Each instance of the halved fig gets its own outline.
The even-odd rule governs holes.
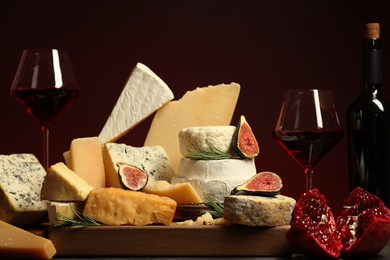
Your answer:
[[[137,191],[141,190],[147,185],[148,181],[148,173],[136,166],[124,163],[119,163],[117,164],[118,168],[118,173],[120,182],[123,188],[128,190]]]
[[[250,126],[246,120],[245,116],[241,115],[237,126],[234,135],[233,134],[232,146],[235,152],[241,157],[247,159],[251,159],[256,157],[259,153],[259,146],[254,134]]]
[[[232,190],[231,194],[246,194],[253,195],[270,196],[274,196],[280,193],[283,186],[282,184],[282,180],[278,174],[268,171],[263,171],[265,172],[260,172],[256,174],[247,181],[240,185],[239,185]]]
[[[343,244],[343,249],[342,254],[350,257],[354,256],[363,257],[372,257],[379,253],[387,243],[390,237],[390,211],[378,197],[359,187],[354,189],[344,201],[343,209],[340,215],[337,219],[337,224],[340,234],[341,240]]]

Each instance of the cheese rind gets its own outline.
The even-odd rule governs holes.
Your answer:
[[[273,226],[290,225],[293,210],[296,203],[295,199],[286,196],[280,195],[273,197],[254,196],[246,195],[232,195],[230,196],[226,196],[224,200],[224,218],[233,223],[251,226]]]
[[[47,216],[47,211],[46,202],[41,200],[40,195],[42,184],[45,178],[46,172],[35,156],[31,154],[13,154],[9,155],[0,155],[0,220],[19,226],[31,224],[43,221]]]
[[[171,184],[165,181],[155,181],[154,183],[145,187],[142,191],[147,193],[152,194],[168,197],[176,201],[178,205],[189,204],[199,204],[203,202],[203,201],[189,182],[181,183]]]
[[[166,83],[162,80],[152,71],[148,67],[141,63],[137,63],[131,74],[114,107],[109,117],[99,135],[99,138],[102,143],[113,142],[117,141],[120,137],[124,135],[135,126],[175,97]]]
[[[205,203],[207,197],[215,201],[222,202],[224,201],[224,197],[230,195],[232,190],[238,185],[243,183],[248,180],[211,180],[197,179],[189,178],[175,177],[171,180],[173,184],[182,183],[190,183],[193,187],[197,193],[202,199]]]
[[[14,258],[37,259],[50,259],[56,254],[56,250],[52,242],[48,239],[39,236],[32,233],[16,227],[8,223],[4,222],[0,220],[0,257],[5,259]]]
[[[183,158],[180,160],[178,177],[196,179],[204,180],[208,181],[215,180],[246,180],[250,178],[257,173],[256,167],[254,159],[234,159],[212,160],[195,160]]]
[[[133,225],[142,226],[150,224],[159,224],[170,225],[173,219],[177,204],[174,200],[167,197],[116,188],[99,188],[92,191],[89,196],[84,207],[83,214],[92,218],[95,220],[108,225],[118,226],[119,225]]]
[[[257,173],[254,159],[234,159],[212,160],[194,160],[185,158],[181,158],[179,166],[179,171],[178,176],[176,176],[172,179],[172,183],[182,183],[189,182],[202,199],[204,201],[206,201],[206,196],[214,200],[222,202],[225,196],[230,195],[231,191],[237,186],[245,182]]]
[[[103,159],[102,154],[102,146],[99,139],[96,137],[85,137],[83,138],[77,138],[72,140],[67,161],[68,167],[75,172],[82,178],[90,185],[95,188],[101,187],[105,187],[106,184]]]
[[[180,100],[170,102],[158,110],[155,115],[145,141],[144,145],[149,146],[162,146],[166,151],[171,160],[172,166],[176,174],[178,170],[179,162],[182,157],[180,150],[178,137],[179,131],[184,128],[196,126],[217,126],[230,125],[234,113],[240,90],[240,86],[235,82],[230,84],[223,84],[201,88],[196,88],[195,90],[186,92]]]
[[[183,157],[189,158],[194,155],[201,154],[205,152],[211,152],[216,150],[228,154],[235,154],[232,150],[232,141],[236,126],[200,126],[198,127],[191,127],[180,130],[179,135],[179,141],[180,151]]]
[[[77,174],[68,168],[64,163],[60,162],[51,166],[48,170],[47,174],[43,183],[41,191],[41,198],[45,200],[69,202],[70,201],[85,201],[93,187],[88,184],[88,183]]]
[[[121,188],[121,186],[118,175],[118,163],[123,163],[135,166],[143,170],[148,173],[148,185],[157,180],[165,180],[170,182],[174,174],[168,156],[163,148],[159,146],[153,146],[135,147],[124,144],[110,143],[104,144],[103,153],[107,185],[109,187],[114,187]]]

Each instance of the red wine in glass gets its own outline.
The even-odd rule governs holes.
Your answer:
[[[288,155],[292,157],[304,170],[306,177],[306,191],[312,190],[312,177],[314,170],[318,163],[343,137],[343,131],[340,125],[334,103],[333,97],[330,90],[322,89],[313,89],[309,90],[289,90],[285,92],[275,128],[273,132],[273,136],[277,143],[287,151]]]
[[[317,165],[318,161],[323,157],[341,140],[343,136],[343,132],[341,130],[327,131],[316,130],[312,131],[294,130],[288,130],[286,131],[274,132],[274,137],[281,146],[287,151],[289,155],[293,158],[305,169],[309,168],[313,166]]]
[[[43,135],[43,165],[47,171],[49,167],[49,129],[57,117],[77,99],[79,93],[79,89],[77,84],[66,52],[62,50],[52,49],[35,49],[31,50],[24,50],[11,89],[11,94],[26,110],[31,115],[40,123]]]
[[[56,117],[64,110],[68,107],[77,99],[79,90],[77,89],[39,89],[23,88],[19,88],[14,90],[13,94],[16,99],[26,108],[26,111],[39,121],[38,122],[46,126],[50,126],[53,122]]]

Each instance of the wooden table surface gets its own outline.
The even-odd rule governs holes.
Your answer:
[[[162,257],[121,257],[115,258],[117,257],[111,258],[113,257],[107,258],[98,257],[96,258],[87,258],[88,259],[111,260],[123,260],[127,259],[140,260],[165,260],[169,259],[180,260],[194,260],[198,259],[213,260],[217,260],[228,259],[225,257],[168,257],[170,258]],[[229,260],[278,260],[282,259],[303,260],[310,260],[319,259],[316,257],[311,257],[297,254],[293,254],[292,257],[229,257]],[[376,257],[372,258],[363,258],[365,259],[386,260],[390,259],[390,240],[387,245]],[[55,259],[70,260],[82,260],[86,258],[71,258],[65,257],[63,258],[59,257],[55,257]],[[342,259],[344,258],[339,258]]]

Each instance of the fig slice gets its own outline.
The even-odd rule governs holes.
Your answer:
[[[233,150],[241,157],[245,159],[251,159],[256,157],[259,153],[259,146],[254,134],[244,115],[241,115],[237,126],[235,131],[233,135],[232,144]]]
[[[340,257],[340,253],[342,246],[337,230],[336,222],[332,212],[326,201],[325,196],[320,193],[317,189],[313,189],[308,192],[301,195],[293,211],[291,226],[290,230],[286,234],[287,239],[293,247],[295,251],[301,253],[319,257],[334,258],[336,259]]]
[[[231,194],[245,194],[250,195],[273,196],[279,194],[283,186],[282,184],[282,180],[278,174],[268,171],[264,171],[256,174],[247,181],[239,185],[232,190]]]
[[[135,191],[139,191],[141,190],[147,185],[148,181],[148,173],[136,166],[124,163],[117,163],[118,169],[118,174],[120,182],[123,188],[129,190]]]
[[[349,195],[345,200],[341,213],[337,219],[337,224],[340,234],[341,240],[343,244],[343,249],[342,254],[350,257],[354,256],[363,257],[371,257],[376,255],[384,248],[388,241],[390,236],[390,211],[384,204],[382,200],[376,196],[363,189],[358,187],[351,191]]]

